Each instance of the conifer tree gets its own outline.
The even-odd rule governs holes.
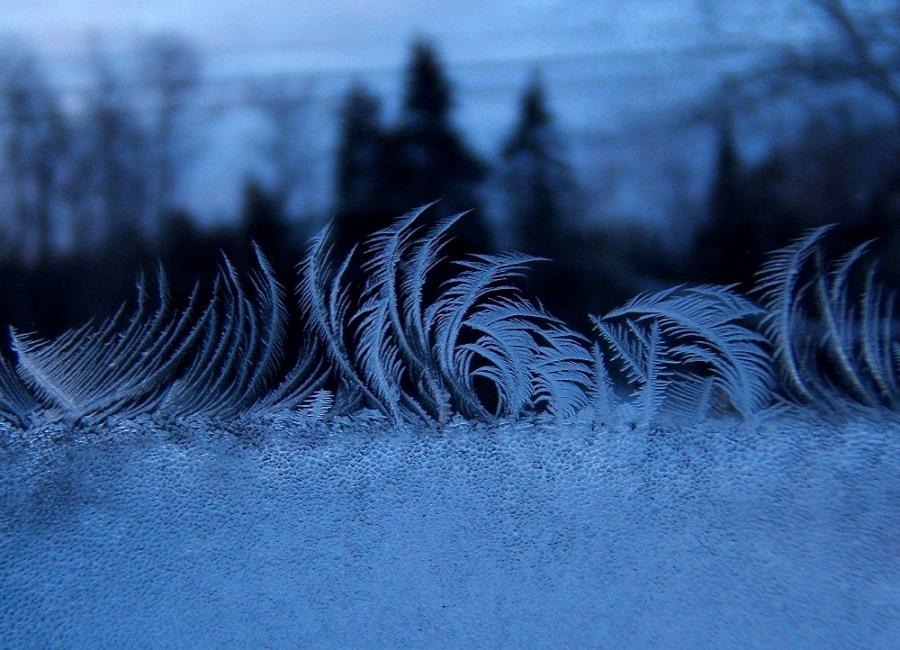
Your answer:
[[[564,157],[562,143],[547,105],[546,96],[540,77],[535,74],[522,95],[518,120],[502,151],[504,165],[502,180],[506,195],[507,217],[510,221],[515,245],[518,249],[551,256],[555,255],[566,213],[572,208],[574,185],[571,169]]]
[[[289,245],[290,233],[284,215],[284,207],[277,194],[267,192],[259,181],[255,179],[250,179],[245,184],[243,190],[243,201],[241,211],[241,223],[248,239],[255,241],[270,256],[279,257],[281,252]]]
[[[389,217],[379,190],[379,168],[383,154],[384,136],[381,120],[379,100],[362,85],[356,82],[347,93],[340,112],[340,138],[335,176],[336,202],[336,237],[340,248],[344,248],[363,239],[367,234],[381,227],[382,222]]]
[[[718,141],[712,179],[708,196],[708,220],[698,233],[693,258],[698,267],[699,277],[706,281],[727,283],[734,282],[750,282],[768,252],[797,236],[803,229],[801,216],[785,192],[789,187],[787,162],[782,152],[776,151],[755,166],[746,169],[741,160],[737,145],[732,116],[726,109],[722,114],[718,129]]]
[[[699,265],[705,280],[734,282],[748,279],[752,272],[748,264],[755,264],[757,260],[748,260],[752,255],[749,250],[751,242],[747,237],[753,237],[752,211],[746,189],[746,179],[736,145],[732,118],[728,111],[723,111],[718,128],[716,156],[708,198],[708,221],[698,234],[694,259]]]
[[[435,51],[427,42],[414,42],[407,72],[405,95],[399,122],[386,138],[381,161],[379,191],[385,200],[385,208],[389,215],[401,214],[420,205],[440,199],[432,215],[436,217],[466,210],[474,210],[460,225],[457,232],[461,240],[459,247],[466,251],[492,249],[490,233],[483,220],[484,216],[479,208],[481,184],[486,176],[486,165],[469,148],[451,120],[453,103],[451,87]]]

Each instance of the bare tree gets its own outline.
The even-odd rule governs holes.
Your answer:
[[[143,234],[147,209],[148,181],[146,171],[148,157],[146,152],[148,137],[137,118],[132,98],[123,82],[123,72],[115,67],[115,62],[96,45],[91,52],[91,67],[94,80],[82,121],[79,127],[85,139],[78,168],[80,175],[76,181],[81,187],[84,217],[80,225],[88,231],[76,234],[82,244],[96,244],[110,237],[131,240]]]
[[[0,195],[3,199],[6,226],[10,242],[17,256],[28,261],[37,260],[49,253],[53,245],[56,224],[55,217],[66,167],[69,138],[69,131],[56,94],[46,78],[35,56],[20,46],[9,46],[0,58],[0,145],[3,151],[0,166]]]
[[[793,56],[789,62],[797,65],[800,71],[825,80],[857,80],[863,82],[871,89],[891,101],[900,117],[900,80],[896,77],[900,71],[900,2],[879,3],[879,10],[873,10],[871,3],[856,1],[856,12],[846,0],[810,0],[827,19],[838,40],[838,48],[816,49],[808,56]]]
[[[820,32],[813,38],[788,43],[776,50],[766,63],[752,70],[726,78],[722,84],[721,93],[734,109],[754,108],[777,97],[791,95],[802,84],[812,84],[815,88],[834,87],[855,83],[869,89],[873,96],[887,100],[892,107],[896,122],[900,123],[900,1],[872,2],[868,0],[799,0],[799,7],[811,22],[819,21]]]
[[[261,111],[268,124],[268,132],[263,143],[264,156],[271,171],[271,190],[274,198],[280,207],[289,212],[301,209],[298,203],[310,182],[312,162],[309,152],[309,132],[311,83],[307,80],[291,80],[287,78],[275,78],[254,85],[251,91],[253,104]]]
[[[178,36],[170,34],[159,34],[146,39],[139,48],[138,65],[138,79],[148,119],[148,154],[151,166],[148,182],[148,211],[153,223],[145,224],[150,234],[155,236],[160,221],[176,207],[177,195],[186,160],[192,152],[191,144],[193,132],[184,121],[201,81],[201,63],[199,54],[189,42]]]

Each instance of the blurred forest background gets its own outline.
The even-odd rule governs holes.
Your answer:
[[[177,32],[142,35],[124,51],[96,38],[85,49],[83,77],[69,80],[22,35],[0,39],[0,322],[49,335],[109,310],[132,295],[136,276],[161,262],[177,295],[213,274],[224,251],[239,268],[253,265],[251,241],[259,243],[289,288],[309,236],[332,220],[340,251],[414,207],[440,198],[430,217],[473,210],[457,227],[455,251],[523,250],[553,259],[535,269],[530,286],[555,313],[585,328],[585,314],[602,312],[641,291],[687,281],[748,283],[765,254],[811,226],[839,221],[845,243],[876,237],[884,280],[900,286],[900,1],[802,0],[802,20],[785,38],[747,45],[728,41],[728,26],[738,20],[724,3],[697,3],[699,37],[684,51],[667,49],[631,56],[623,77],[619,55],[503,61],[463,69],[444,59],[440,39],[412,37],[403,69],[345,70],[338,74],[209,74],[205,49]],[[479,133],[463,127],[456,115],[477,84],[489,87],[508,76],[519,86],[496,100],[509,106],[504,132],[487,146]],[[252,162],[233,186],[196,177],[229,147]],[[604,122],[617,98],[640,92],[641,114],[628,110],[624,120]],[[235,112],[252,112],[255,128],[242,142],[229,128]],[[558,104],[583,117],[573,129]],[[571,85],[587,98],[572,109]],[[237,197],[229,209],[218,196]]]

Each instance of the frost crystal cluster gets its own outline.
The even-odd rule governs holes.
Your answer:
[[[154,289],[141,278],[135,304],[50,340],[12,329],[10,354],[0,359],[0,639],[2,647],[791,647],[890,647],[900,636],[900,349],[893,294],[879,283],[863,245],[831,262],[825,252],[827,227],[812,231],[770,257],[748,296],[733,286],[683,286],[639,296],[604,316],[594,316],[591,336],[576,332],[518,289],[515,281],[536,258],[511,253],[443,261],[450,230],[462,215],[430,223],[425,207],[405,216],[341,260],[333,261],[327,230],[314,239],[298,269],[302,323],[290,323],[285,292],[259,249],[258,270],[243,278],[226,259],[213,286],[173,301],[161,271]],[[283,353],[290,328],[300,327],[306,339],[293,359]],[[349,277],[365,278],[356,293]]]

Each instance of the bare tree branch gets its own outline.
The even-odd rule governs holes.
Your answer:
[[[837,34],[842,38],[853,57],[855,65],[851,65],[845,72],[854,73],[874,90],[891,100],[900,115],[900,88],[896,82],[892,73],[896,71],[898,64],[896,43],[893,43],[891,64],[882,62],[876,54],[872,37],[865,33],[858,18],[852,15],[844,0],[811,0],[815,5],[819,7],[835,28]]]

